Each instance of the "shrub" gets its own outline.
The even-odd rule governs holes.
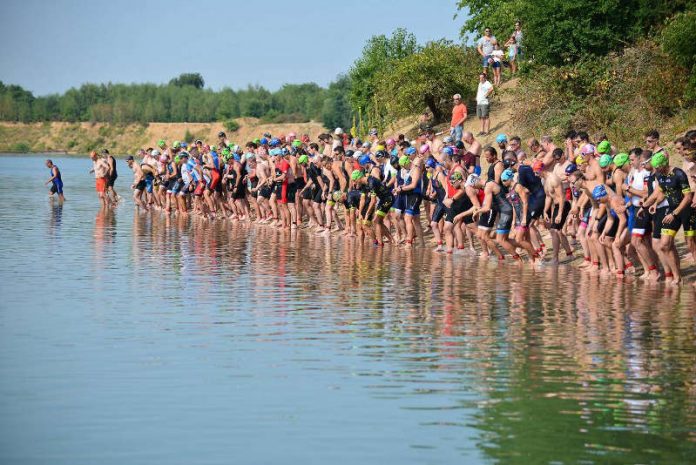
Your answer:
[[[31,148],[29,144],[25,142],[19,142],[12,144],[10,147],[10,152],[15,153],[26,153],[30,152]]]
[[[240,129],[240,125],[234,120],[228,120],[223,123],[224,128],[225,127],[226,131],[231,133],[235,132]]]

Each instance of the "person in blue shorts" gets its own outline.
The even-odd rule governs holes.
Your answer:
[[[49,168],[51,174],[51,178],[46,181],[45,185],[52,183],[49,196],[51,197],[55,194],[57,194],[60,201],[64,201],[63,184],[60,169],[48,158],[45,163],[47,168]]]

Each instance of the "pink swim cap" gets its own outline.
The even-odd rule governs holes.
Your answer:
[[[396,143],[394,139],[392,138],[386,140],[386,145],[395,145]]]
[[[593,154],[595,151],[595,146],[591,144],[587,144],[582,147],[581,152],[586,155],[589,154]]]
[[[430,146],[427,144],[423,144],[420,148],[419,150],[420,154],[424,154],[428,152],[430,150]]]
[[[166,155],[162,155],[159,157],[159,161],[162,163],[166,163],[168,161],[168,157]]]

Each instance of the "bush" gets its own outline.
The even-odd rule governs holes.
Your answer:
[[[192,143],[195,139],[195,135],[190,132],[187,128],[183,137],[183,141],[184,141],[188,144]]]
[[[231,133],[235,132],[240,129],[240,125],[234,120],[228,120],[223,123],[224,128],[225,127],[226,131]]]
[[[10,146],[10,152],[15,153],[26,153],[30,152],[31,148],[29,144],[25,142],[17,142],[19,143],[15,143]]]
[[[676,61],[685,66],[691,65],[689,82],[685,91],[684,97],[688,104],[696,104],[696,39],[696,12],[685,12],[675,16],[662,32],[662,47],[665,53],[673,57]]]
[[[645,41],[633,47],[626,48],[621,55],[615,54],[600,58],[586,58],[573,65],[558,67],[537,65],[522,81],[516,92],[515,112],[513,118],[514,124],[526,133],[559,135],[571,128],[586,130],[591,134],[602,132],[607,133],[613,142],[619,143],[640,140],[645,130],[662,126],[667,119],[682,110],[687,105],[683,97],[688,83],[688,71],[663,52],[654,42]]]

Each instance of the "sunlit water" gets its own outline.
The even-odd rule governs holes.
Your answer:
[[[693,291],[599,281],[568,267],[536,271],[481,261],[472,257],[363,247],[345,240],[282,234],[270,228],[164,218],[160,213],[137,214],[128,199],[113,212],[100,212],[87,159],[56,159],[64,175],[67,202],[62,206],[48,201],[43,181],[50,176],[40,157],[0,157],[0,464],[183,464],[354,463],[696,464],[696,308]],[[131,177],[121,161],[118,190],[127,198]]]

